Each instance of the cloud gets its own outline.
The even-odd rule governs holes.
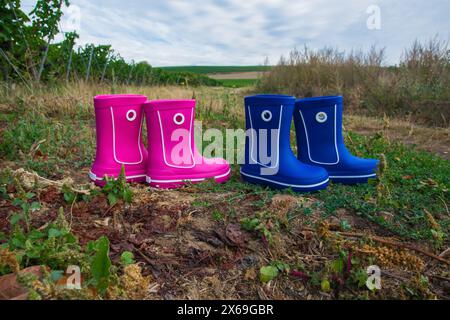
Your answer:
[[[365,49],[374,44],[386,48],[389,63],[397,63],[403,49],[409,46],[415,38],[426,40],[438,33],[446,41],[450,35],[450,23],[446,13],[450,10],[450,3],[446,0],[430,0],[425,2],[418,0],[400,0],[396,1],[378,0],[304,0],[300,1],[276,0],[190,0],[146,1],[130,0],[126,1],[114,0],[71,0],[72,5],[80,8],[81,22],[79,45],[88,43],[109,44],[127,60],[146,61],[156,66],[177,65],[250,65],[263,63],[265,57],[269,57],[270,63],[276,63],[281,55],[287,55],[292,48],[306,45],[316,49],[326,46],[336,47],[342,50]],[[365,24],[369,16],[366,11],[370,5],[379,5],[381,12],[381,30],[369,30]]]

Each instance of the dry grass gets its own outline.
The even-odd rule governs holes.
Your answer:
[[[399,141],[405,144],[416,145],[417,149],[435,153],[446,159],[450,159],[450,128],[431,128],[418,125],[408,120],[390,119],[386,117],[382,118],[354,115],[345,116],[344,124],[346,129],[365,135],[371,135],[375,133],[381,133],[390,140],[395,141]]]
[[[404,119],[405,115],[416,123],[431,126],[449,127],[450,114],[450,51],[447,43],[436,38],[425,44],[415,42],[410,49],[407,49],[398,67],[385,67],[384,60],[384,50],[373,48],[368,52],[357,52],[345,53],[332,48],[327,48],[313,52],[306,47],[302,50],[293,50],[287,58],[282,57],[278,65],[266,76],[261,81],[259,87],[260,91],[292,94],[298,97],[305,97],[323,95],[344,95],[347,108],[353,113],[364,115],[379,116],[385,114],[391,117],[399,117]]]
[[[208,87],[164,86],[147,87],[141,86],[119,85],[114,86],[97,84],[94,85],[82,82],[77,82],[66,85],[49,87],[49,86],[34,87],[31,92],[26,87],[15,85],[9,85],[0,87],[0,107],[3,111],[16,109],[21,105],[26,106],[27,111],[36,111],[52,117],[71,117],[77,115],[82,114],[92,117],[93,113],[93,98],[95,95],[116,93],[127,94],[143,94],[147,96],[149,100],[158,99],[189,99],[196,98],[200,107],[206,106],[213,111],[222,110],[224,104],[230,95],[244,96],[243,89],[232,89]]]
[[[167,86],[153,87],[129,86],[92,85],[81,82],[66,86],[34,88],[32,92],[22,86],[0,87],[0,110],[6,113],[24,105],[24,112],[39,112],[50,118],[73,118],[77,116],[90,120],[93,116],[93,96],[98,94],[121,93],[134,93],[147,95],[149,99],[187,99],[196,98],[198,103],[197,112],[197,119],[206,121],[212,125],[220,124],[210,120],[212,114],[224,113],[224,116],[235,118],[238,124],[243,124],[244,115],[243,102],[244,96],[251,93],[246,89],[239,89],[204,87]],[[409,116],[405,119],[365,116],[356,114],[346,106],[345,129],[368,135],[382,131],[385,136],[390,139],[416,145],[418,149],[436,153],[445,158],[450,159],[450,128],[432,128],[416,124]]]

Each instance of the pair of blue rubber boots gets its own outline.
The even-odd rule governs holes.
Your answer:
[[[353,156],[346,148],[342,133],[343,98],[339,96],[316,97],[296,100],[295,97],[282,95],[257,95],[245,98],[246,130],[245,164],[241,166],[241,175],[244,180],[250,183],[270,186],[279,189],[289,188],[297,192],[310,192],[325,189],[330,181],[347,184],[366,183],[368,179],[376,177],[376,171],[379,161],[374,159],[364,159]],[[292,118],[294,118],[298,156],[294,155],[290,143],[290,134]]]

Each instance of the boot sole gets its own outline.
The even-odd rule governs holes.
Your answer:
[[[284,183],[252,175],[245,173],[241,170],[240,172],[244,181],[254,184],[265,185],[278,189],[283,189],[292,188],[296,192],[310,192],[324,189],[327,187],[330,180],[329,178],[321,182],[315,184],[305,185],[297,185]]]
[[[134,175],[126,176],[126,181],[130,183],[131,182],[136,182],[138,183],[145,182],[145,178],[146,176],[145,174],[142,174],[138,175]],[[99,177],[91,171],[89,173],[89,177],[91,181],[92,181],[98,186],[102,187],[106,184],[103,177],[101,178]],[[118,178],[113,178],[116,179]]]
[[[199,183],[207,180],[208,179],[214,179],[218,184],[224,183],[230,179],[231,173],[231,168],[224,174],[223,174],[208,178],[199,178],[177,179],[153,179],[149,176],[145,176],[145,180],[151,187],[163,189],[173,189],[182,187],[188,183]]]

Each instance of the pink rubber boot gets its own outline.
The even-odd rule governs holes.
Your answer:
[[[195,183],[203,181],[207,179],[214,179],[218,183],[224,183],[229,179],[231,172],[229,164],[223,159],[219,158],[209,159],[202,157],[195,146],[194,135],[195,100],[161,100],[157,101],[151,101],[144,104],[144,110],[146,114],[148,133],[149,157],[146,180],[152,187],[168,189],[181,187],[187,182]]]
[[[143,119],[143,115],[142,104],[147,100],[146,96],[140,95],[102,95],[94,97],[94,103],[96,118],[97,146],[96,158],[89,175],[90,179],[100,186],[104,185],[104,176],[118,178],[123,164],[125,167],[125,174],[128,182],[141,182],[145,181],[148,154],[142,142],[141,135]]]

